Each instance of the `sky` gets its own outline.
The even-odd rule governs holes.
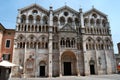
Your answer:
[[[108,19],[110,23],[112,38],[114,45],[114,52],[117,53],[118,53],[117,43],[120,42],[120,29],[119,25],[120,21],[120,0],[114,0],[116,1],[112,0],[1,0],[0,3],[0,24],[1,22],[3,26],[8,29],[15,29],[16,23],[16,18],[18,13],[18,9],[20,9],[24,7],[28,6],[34,3],[38,4],[43,7],[49,10],[49,6],[53,6],[53,8],[54,10],[63,6],[66,4],[68,6],[76,10],[76,12],[77,10],[78,12],[81,7],[83,10],[83,12],[85,12],[91,9],[92,7],[92,6],[105,14],[109,15],[108,16]]]

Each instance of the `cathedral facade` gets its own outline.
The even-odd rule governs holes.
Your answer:
[[[114,55],[113,44],[111,36],[110,28],[108,20],[107,15],[98,10],[94,8],[86,12],[82,12],[82,8],[78,11],[75,10],[66,5],[62,7],[55,10],[51,7],[48,10],[44,8],[37,4],[33,4],[31,5],[18,10],[18,14],[17,19],[14,42],[13,59],[13,63],[17,64],[23,67],[22,71],[21,69],[17,68],[12,69],[11,77],[18,77],[22,74],[22,77],[42,77],[49,76],[47,77],[58,76],[74,75],[79,76],[83,75],[106,74],[111,74],[116,72]]]

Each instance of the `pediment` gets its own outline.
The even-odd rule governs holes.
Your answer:
[[[21,13],[28,11],[32,9],[36,9],[45,13],[46,13],[50,12],[46,9],[37,4],[33,4],[31,5],[20,9],[18,10],[22,12]]]
[[[65,24],[60,30],[60,31],[65,32],[76,32],[74,28],[70,27],[72,26],[68,24]]]
[[[79,13],[77,11],[73,9],[66,5],[62,7],[55,10],[54,9],[54,14],[60,13],[61,12],[65,10],[66,10],[77,15]]]
[[[96,13],[104,17],[108,16],[105,14],[93,7],[92,9],[84,13],[84,16],[88,15],[95,12]]]

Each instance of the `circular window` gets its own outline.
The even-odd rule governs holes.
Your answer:
[[[94,13],[91,15],[95,18],[97,18],[97,15]]]
[[[68,12],[64,12],[64,15],[67,16],[70,14]]]
[[[37,10],[33,10],[32,12],[33,14],[37,14],[39,12]]]

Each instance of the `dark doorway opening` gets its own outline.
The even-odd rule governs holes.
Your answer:
[[[64,62],[64,75],[71,75],[71,62]]]
[[[90,74],[94,75],[95,74],[95,70],[94,65],[90,65]]]
[[[40,66],[40,77],[45,77],[45,66]]]

